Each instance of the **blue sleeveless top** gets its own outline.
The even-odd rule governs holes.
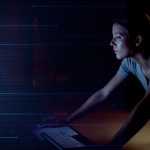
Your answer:
[[[124,60],[122,61],[118,71],[117,74],[119,74],[121,77],[126,78],[130,75],[132,75],[136,76],[143,86],[145,90],[147,90],[149,82],[149,79],[146,78],[142,71],[141,66],[132,59],[130,58],[124,58],[126,59],[122,59]]]

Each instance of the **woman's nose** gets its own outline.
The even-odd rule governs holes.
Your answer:
[[[113,46],[113,38],[110,42],[110,46]]]

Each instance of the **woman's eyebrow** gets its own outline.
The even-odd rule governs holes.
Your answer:
[[[114,33],[115,36],[118,36],[119,34],[119,36],[124,34],[120,33]]]

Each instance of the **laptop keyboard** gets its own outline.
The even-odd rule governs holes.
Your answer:
[[[71,136],[67,133],[61,131],[57,132],[54,132],[50,130],[48,131],[47,129],[47,132],[42,132],[41,135],[43,138],[47,138],[45,139],[52,141],[50,142],[54,141],[52,142],[59,144],[61,147],[66,148],[81,147],[82,147],[86,146],[82,143],[78,141],[78,140]]]

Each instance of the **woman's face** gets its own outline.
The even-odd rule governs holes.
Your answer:
[[[119,24],[115,23],[114,23],[112,27],[112,33],[113,37],[110,43],[110,44],[113,48],[114,53],[116,54],[116,58],[120,60],[124,58],[129,57],[131,53],[131,51],[129,47],[129,35],[128,30]]]

